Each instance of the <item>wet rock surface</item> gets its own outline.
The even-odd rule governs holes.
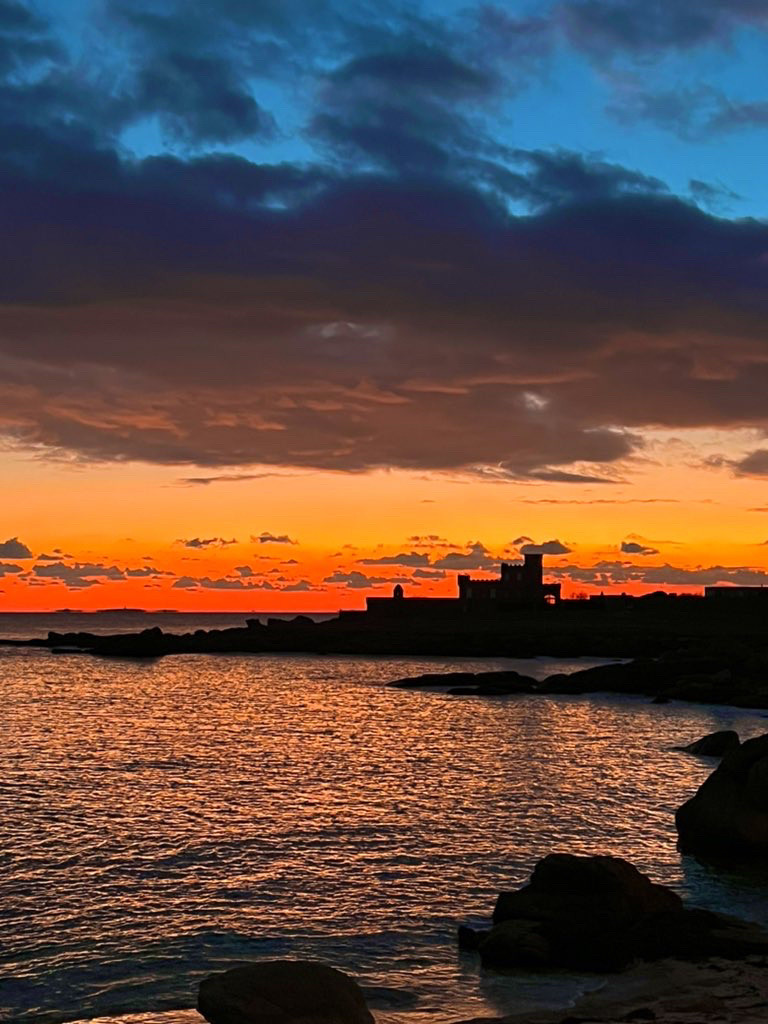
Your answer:
[[[701,786],[695,795],[678,809],[675,820],[682,852],[732,859],[768,857],[768,734],[747,741],[725,756],[722,762]]]

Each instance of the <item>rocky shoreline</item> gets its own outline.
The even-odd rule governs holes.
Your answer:
[[[745,647],[732,650],[697,645],[673,650],[654,658],[647,657],[592,667],[566,674],[555,674],[541,680],[512,671],[434,673],[395,680],[387,684],[395,689],[444,690],[451,695],[485,697],[525,694],[553,695],[562,694],[578,695],[603,692],[647,697],[660,704],[673,700],[760,709],[768,707],[768,662],[762,650],[751,650]]]
[[[540,680],[511,671],[436,673],[394,680],[387,685],[400,689],[443,689],[456,696],[499,696],[515,694],[584,694],[601,692],[645,696],[659,703],[673,700],[759,709],[768,708],[768,637],[762,635],[726,643],[716,638],[669,638],[666,644],[649,637],[646,652],[632,657],[634,643],[620,633],[609,642],[604,635],[589,631],[577,638],[554,634],[546,641],[499,633],[493,628],[450,632],[351,628],[340,619],[317,622],[301,615],[292,620],[249,620],[245,627],[180,634],[167,633],[157,627],[134,633],[104,635],[87,632],[64,633],[50,632],[45,638],[0,639],[0,646],[43,648],[57,654],[85,654],[103,657],[149,659],[182,654],[242,654],[288,653],[383,655],[503,657],[613,657],[622,660]]]

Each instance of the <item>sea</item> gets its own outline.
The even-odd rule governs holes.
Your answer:
[[[0,646],[0,1020],[41,1024],[94,1019],[103,1024],[201,1024],[194,1007],[199,979],[246,961],[279,958],[319,959],[356,976],[381,1024],[433,1024],[563,1005],[602,982],[593,975],[483,972],[475,956],[456,949],[456,926],[487,924],[497,893],[524,884],[537,860],[553,851],[619,854],[696,904],[768,923],[768,874],[763,868],[743,873],[709,868],[677,852],[673,812],[711,772],[714,763],[672,749],[715,729],[735,728],[744,739],[768,731],[765,712],[683,704],[653,705],[645,699],[605,695],[472,698],[386,688],[390,680],[431,671],[513,668],[539,678],[599,663],[597,659],[488,659],[282,655],[180,655],[145,662]],[[117,633],[155,625],[175,631],[243,624],[244,616],[116,613],[0,616],[0,636],[19,638],[72,629]]]

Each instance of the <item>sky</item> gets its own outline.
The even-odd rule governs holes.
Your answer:
[[[560,0],[524,3],[332,0],[0,0],[0,262],[0,610],[124,607],[278,611],[353,608],[401,583],[410,596],[454,594],[457,570],[485,578],[530,550],[544,551],[546,578],[563,583],[565,595],[668,590],[697,593],[708,583],[768,584],[768,80],[768,0]]]

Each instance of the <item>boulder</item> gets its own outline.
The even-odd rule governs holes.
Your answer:
[[[704,736],[688,745],[676,748],[680,751],[702,756],[722,757],[740,746],[740,740],[738,734],[732,730],[721,730]]]
[[[279,960],[250,963],[207,978],[199,985],[198,1010],[210,1024],[374,1024],[374,1018],[368,1009],[361,989],[352,978],[333,968],[319,962]]]
[[[723,761],[701,786],[695,795],[678,809],[675,817],[681,852],[738,858],[768,856],[768,734],[745,742],[724,757]]]
[[[653,882],[625,860],[610,856],[582,857],[554,853],[537,863],[528,885],[515,892],[501,893],[493,914],[494,927],[487,934],[479,932],[463,936],[463,948],[477,948],[484,966],[495,968],[551,969],[556,968],[605,972],[621,970],[636,958],[654,960],[669,957],[694,961],[714,956],[737,959],[750,955],[768,955],[768,934],[760,926],[697,908],[687,908],[673,891]]]
[[[673,891],[652,882],[627,861],[609,856],[582,857],[565,854],[551,854],[536,865],[529,884],[519,891],[500,893],[493,914],[494,928],[479,948],[483,962],[490,966],[530,966],[534,956],[541,956],[541,964],[599,971],[619,969],[629,963],[635,954],[630,938],[630,932],[653,914],[682,910],[682,901]],[[524,922],[527,927],[524,938],[518,927]],[[520,939],[520,952],[515,954],[515,942]]]

